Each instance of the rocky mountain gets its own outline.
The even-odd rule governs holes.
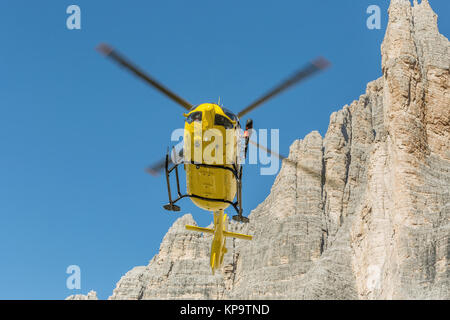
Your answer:
[[[66,300],[98,300],[97,294],[95,291],[91,290],[87,295],[79,294],[69,296]]]
[[[324,138],[316,131],[291,144],[289,158],[285,160],[268,197],[250,215],[250,223],[245,225],[231,222],[232,231],[253,235],[253,241],[231,240],[222,272],[212,276],[209,266],[210,236],[184,230],[184,224],[196,224],[191,215],[186,215],[177,220],[163,239],[159,252],[148,265],[135,267],[120,279],[110,299],[415,299],[450,299],[450,143],[449,40],[438,32],[437,17],[426,0],[412,4],[407,0],[391,0],[388,26],[382,48],[382,77],[368,84],[366,92],[357,100],[331,115],[328,130]]]

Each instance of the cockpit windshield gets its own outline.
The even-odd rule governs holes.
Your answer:
[[[238,119],[236,115],[234,113],[227,109],[223,107],[222,108],[223,112],[232,120],[234,121],[238,121]]]
[[[186,121],[189,125],[190,124],[195,121],[201,122],[202,120],[202,112],[200,111],[199,111],[191,113],[186,119]]]
[[[226,127],[224,128],[228,129],[232,129],[233,127],[233,125],[231,121],[227,118],[219,114],[215,114],[215,116],[214,125]]]

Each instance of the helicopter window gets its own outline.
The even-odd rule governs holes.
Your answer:
[[[221,115],[217,114],[216,113],[214,124],[216,125],[225,127],[227,129],[232,129],[233,127],[233,126],[232,122],[225,117]]]
[[[197,111],[199,112],[194,112],[189,115],[186,119],[186,121],[189,125],[190,124],[194,121],[196,121],[201,122],[202,118],[202,112]]]
[[[237,121],[238,120],[236,115],[234,113],[227,109],[222,107],[223,112],[231,119],[234,121]]]

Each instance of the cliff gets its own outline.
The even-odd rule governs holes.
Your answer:
[[[328,130],[324,138],[316,131],[291,144],[289,158],[285,160],[268,197],[250,215],[250,223],[246,225],[231,222],[233,231],[254,235],[254,241],[231,240],[222,272],[213,276],[209,268],[209,236],[186,231],[184,224],[196,224],[191,215],[186,215],[177,220],[163,239],[159,252],[147,266],[135,267],[120,279],[110,299],[403,299],[450,299],[450,142],[449,41],[437,31],[437,17],[426,0],[413,5],[407,0],[391,0],[389,22],[382,48],[382,77],[368,84],[366,92],[357,100],[331,115]]]

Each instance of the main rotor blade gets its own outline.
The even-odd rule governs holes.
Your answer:
[[[146,167],[146,172],[154,176],[157,176],[160,172],[160,171],[164,170],[165,166],[165,156],[164,158],[155,163],[147,168]],[[177,155],[173,149],[172,150],[171,155],[169,158],[169,165],[174,164],[174,160],[176,163],[180,163],[184,156],[183,149],[180,149]]]
[[[145,171],[150,174],[154,176],[155,176],[159,175],[160,171],[162,171],[165,167],[165,158],[152,165],[147,168],[146,169]]]
[[[263,150],[270,154],[272,154],[276,156],[281,160],[287,159],[288,158],[275,152],[267,148],[252,140],[249,140],[249,144],[250,143]]]
[[[192,109],[192,105],[174,93],[157,81],[146,74],[137,67],[130,62],[107,44],[100,44],[97,48],[97,50],[106,56],[112,58],[116,62],[133,73],[144,81],[149,84],[184,108],[188,110]]]
[[[326,69],[330,65],[329,61],[324,58],[318,58],[309,64],[289,78],[284,81],[247,107],[238,113],[237,115],[239,118],[247,114],[271,98],[275,96],[288,88],[312,75],[321,70]]]

